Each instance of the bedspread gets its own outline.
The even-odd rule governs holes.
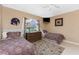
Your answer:
[[[34,53],[35,48],[34,45],[23,38],[19,37],[21,38],[14,39],[10,38],[6,38],[5,40],[0,40],[0,55],[33,55]]]
[[[57,33],[46,33],[45,36],[47,39],[55,40],[59,45],[65,38],[64,35]]]

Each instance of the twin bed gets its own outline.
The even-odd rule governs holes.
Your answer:
[[[25,39],[21,37],[20,36],[21,33],[19,32],[8,32],[7,35],[8,36],[4,39],[0,41],[0,55],[34,55],[34,51],[35,49],[34,45]]]

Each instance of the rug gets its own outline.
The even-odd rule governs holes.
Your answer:
[[[43,39],[38,41],[37,41],[33,43],[36,47],[36,49],[35,54],[38,55],[59,55],[64,51],[64,47],[62,47],[57,44],[56,43],[56,42],[49,39]]]

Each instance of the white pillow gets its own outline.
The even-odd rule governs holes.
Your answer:
[[[2,37],[3,39],[7,37],[7,32],[3,32],[2,35]]]
[[[45,37],[45,33],[42,31],[41,31],[43,39]]]

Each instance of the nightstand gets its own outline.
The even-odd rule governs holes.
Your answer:
[[[35,32],[31,33],[27,33],[25,34],[26,40],[30,41],[31,42],[35,42],[42,39],[42,33],[40,32]]]

